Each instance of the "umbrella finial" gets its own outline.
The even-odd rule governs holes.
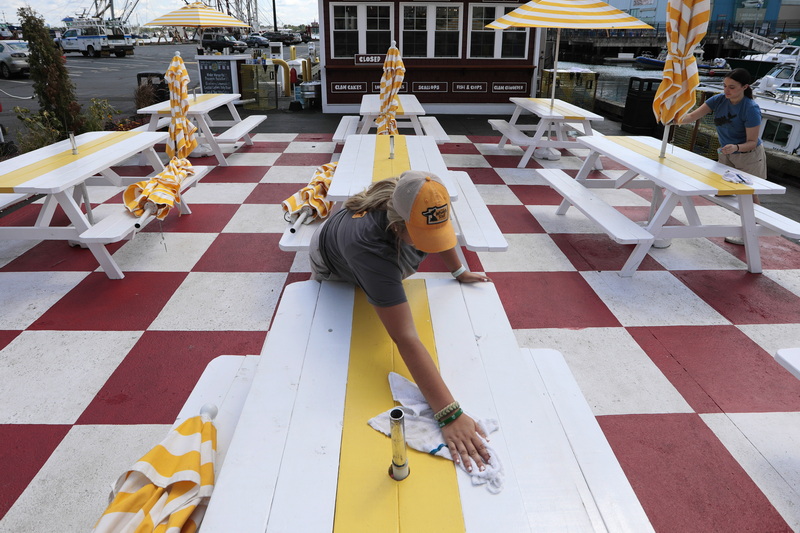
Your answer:
[[[397,41],[393,40],[391,42],[391,47],[395,47],[396,46],[396,42]]]
[[[176,56],[180,57],[181,55],[180,51],[176,51],[175,53],[175,57]]]

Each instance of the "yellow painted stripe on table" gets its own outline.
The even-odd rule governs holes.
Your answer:
[[[367,422],[370,418],[395,406],[388,383],[388,373],[394,371],[410,379],[410,375],[399,353],[363,292],[357,289],[353,314],[353,326],[347,384],[334,528],[335,533],[368,532],[409,532],[432,531],[461,532],[465,530],[455,469],[451,461],[408,449],[410,476],[399,483],[387,475],[391,462],[391,440],[370,427]],[[438,365],[426,289],[424,280],[408,280],[404,285],[419,336]]]
[[[568,119],[578,120],[587,118],[583,115],[575,115],[576,110],[572,107],[557,103],[551,104],[551,100],[546,98],[531,98],[530,100],[543,107],[549,108]]]
[[[109,146],[125,140],[139,134],[140,132],[124,131],[126,132],[111,132],[89,142],[83,143],[78,146],[78,154],[73,156],[71,147],[62,152],[35,162],[0,176],[0,193],[14,193],[14,187],[47,173],[58,169],[68,164],[95,153]]]
[[[201,94],[197,95],[189,95],[187,99],[190,106],[194,104],[203,102],[219,96],[219,94]],[[171,109],[170,102],[166,101],[164,109],[159,109],[157,114],[164,114],[168,115],[171,114]]]
[[[372,181],[375,182],[385,179],[398,176],[403,172],[410,169],[410,164],[406,139],[405,135],[394,135],[394,159],[389,159],[390,151],[390,135],[376,135],[375,154],[373,168],[373,177]]]
[[[664,158],[659,158],[660,150],[656,148],[629,137],[619,136],[621,137],[605,137],[608,139],[675,170],[679,171],[705,184],[717,188],[720,194],[734,195],[754,194],[754,188],[746,184],[729,182],[723,179],[720,174],[684,160],[672,154],[666,153]]]
[[[401,100],[399,96],[396,96],[395,100],[397,101],[397,108],[395,114],[398,115],[404,115],[404,111]]]

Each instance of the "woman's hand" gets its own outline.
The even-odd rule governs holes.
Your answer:
[[[481,437],[486,438],[485,434],[475,421],[466,414],[462,414],[454,421],[446,425],[442,430],[445,442],[449,449],[454,462],[457,464],[463,461],[467,471],[472,472],[471,457],[481,472],[485,470],[485,463],[491,458]]]
[[[489,282],[493,281],[486,276],[482,274],[466,271],[459,275],[456,279],[461,283]]]
[[[720,148],[720,152],[726,154],[731,154],[737,151],[737,145],[735,144],[728,144]]]

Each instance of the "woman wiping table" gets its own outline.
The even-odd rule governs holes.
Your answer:
[[[474,420],[463,412],[444,382],[430,355],[418,336],[402,281],[416,272],[427,253],[438,253],[454,277],[461,283],[486,282],[491,281],[485,275],[469,272],[459,259],[456,251],[457,239],[450,220],[451,209],[448,192],[436,175],[414,171],[406,171],[399,177],[373,183],[367,190],[348,199],[341,210],[330,217],[316,232],[312,238],[310,256],[313,279],[350,282],[361,288],[397,347],[414,380],[433,410],[455,462],[461,460],[470,469],[470,456],[481,470],[490,458],[483,440],[486,436]]]

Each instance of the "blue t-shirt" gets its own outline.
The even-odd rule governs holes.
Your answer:
[[[705,101],[712,111],[721,147],[730,144],[744,144],[747,140],[746,128],[759,126],[761,122],[761,112],[759,107],[753,99],[746,97],[736,104],[732,104],[723,94],[717,94]],[[761,145],[760,137],[757,141],[757,145]]]

